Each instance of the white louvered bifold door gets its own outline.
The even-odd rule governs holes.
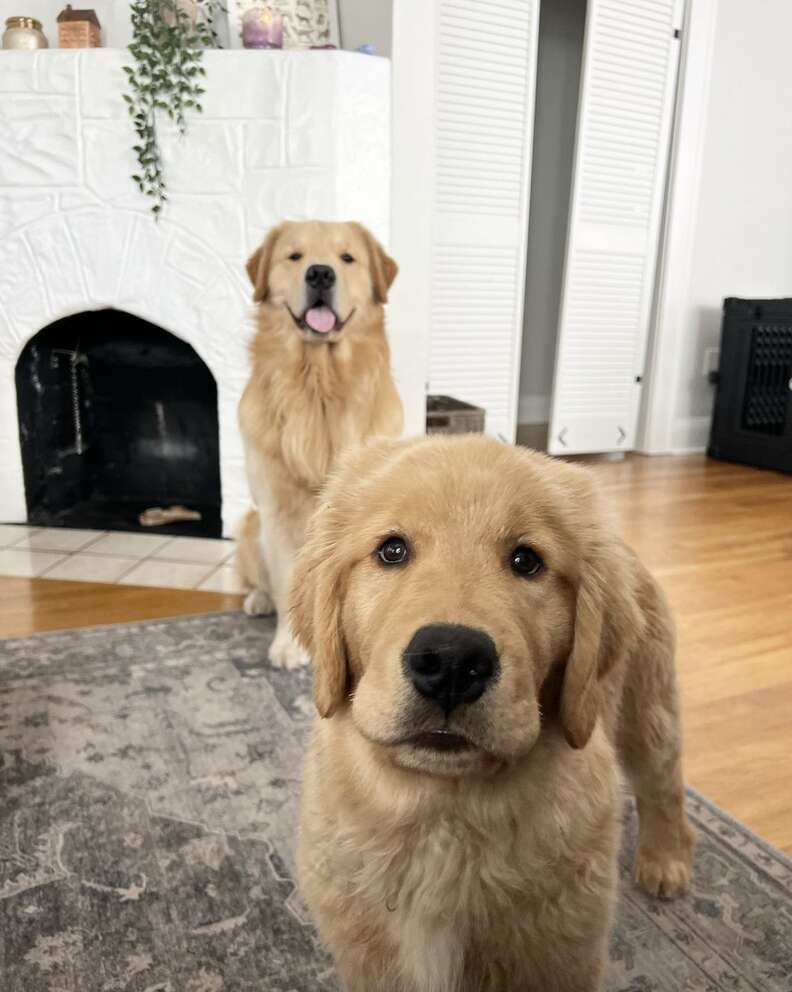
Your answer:
[[[434,126],[435,149],[431,292],[429,393],[446,394],[486,408],[486,431],[513,441],[516,432],[533,121],[539,0],[436,0]]]
[[[549,439],[549,452],[556,454],[629,450],[634,444],[653,293],[678,66],[682,0],[588,0],[574,173]]]

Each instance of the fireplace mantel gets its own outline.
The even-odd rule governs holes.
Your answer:
[[[170,198],[164,217],[157,223],[130,178],[135,171],[134,136],[123,99],[127,53],[114,50],[47,50],[35,53],[3,52],[0,58],[0,479],[0,522],[24,522],[26,511],[19,443],[14,368],[26,340],[57,319],[82,311],[110,307],[135,314],[187,340],[204,360],[217,380],[224,531],[230,533],[249,502],[235,408],[246,378],[250,312],[244,261],[269,227],[281,218],[359,219],[387,242],[390,202],[390,66],[386,60],[348,52],[207,51],[204,113],[191,118],[186,139],[163,127],[162,136]]]

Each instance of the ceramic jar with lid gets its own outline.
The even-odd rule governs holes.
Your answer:
[[[32,17],[20,16],[13,16],[6,20],[6,28],[3,35],[2,44],[3,49],[30,50],[48,48],[48,41],[43,32],[41,22]]]

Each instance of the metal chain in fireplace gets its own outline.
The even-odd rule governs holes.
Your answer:
[[[60,349],[53,349],[53,355],[60,354],[68,356],[70,365],[70,386],[72,405],[72,417],[74,429],[74,447],[76,454],[80,455],[84,454],[84,443],[81,411],[80,406],[80,389],[78,369],[78,365],[82,363],[87,364],[87,356],[80,354],[78,350]]]
[[[72,407],[75,437],[75,448],[78,455],[83,454],[83,441],[82,422],[79,399],[79,379],[77,367],[79,358],[77,350],[71,354],[70,364]]]

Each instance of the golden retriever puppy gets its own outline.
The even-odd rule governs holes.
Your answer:
[[[652,578],[610,528],[588,471],[479,436],[371,442],[346,456],[328,485],[295,570],[291,601],[295,634],[313,658],[317,720],[305,770],[298,855],[302,890],[348,992],[592,992],[600,986],[616,889],[620,820],[619,756],[635,790],[641,819],[635,877],[650,892],[670,896],[683,892],[691,873],[693,834],[685,815],[672,625],[665,600]]]
[[[278,627],[268,655],[274,665],[293,668],[308,660],[289,632],[286,597],[295,554],[301,544],[319,490],[340,451],[374,434],[399,435],[402,428],[402,408],[391,374],[383,307],[398,267],[371,234],[358,223],[286,222],[274,228],[248,262],[248,272],[254,288],[253,299],[258,305],[258,330],[251,344],[252,374],[240,402],[239,419],[245,446],[247,471],[256,511],[247,517],[238,536],[237,567],[249,592],[244,605],[250,615],[278,611]]]

